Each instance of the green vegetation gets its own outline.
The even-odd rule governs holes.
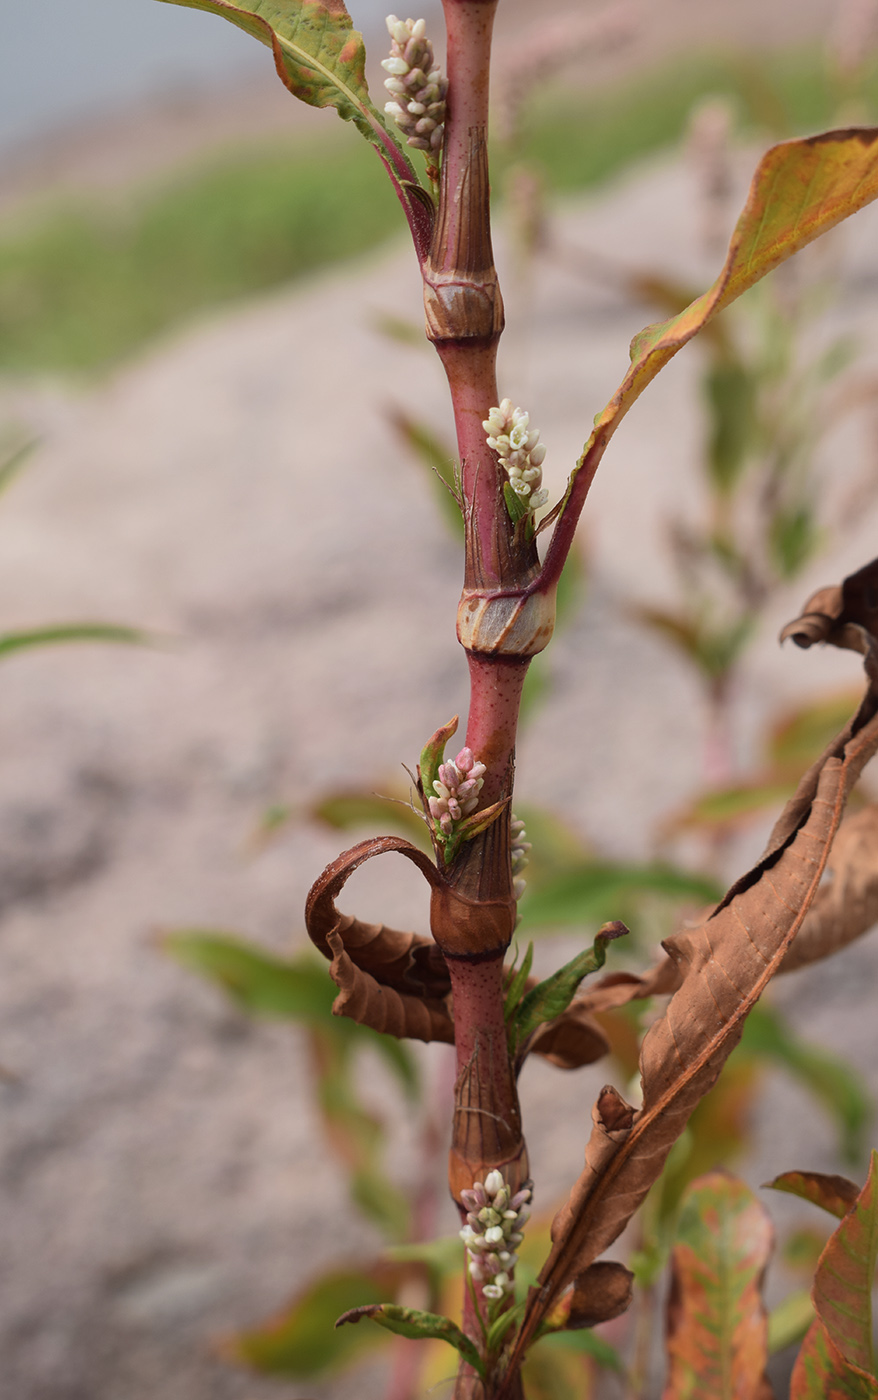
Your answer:
[[[374,153],[338,139],[344,134],[327,114],[327,133],[317,142],[276,143],[256,154],[251,147],[136,191],[124,207],[105,201],[59,205],[16,220],[0,238],[0,370],[86,373],[100,371],[198,313],[268,289],[377,245],[403,228],[391,189],[373,176]],[[744,124],[780,136],[808,130],[828,122],[837,96],[819,57],[798,55],[759,60],[738,58],[691,60],[599,93],[541,96],[534,102],[521,154],[541,165],[551,186],[568,192],[592,186],[639,158],[671,145],[682,134],[693,103],[706,94],[727,93],[735,98]],[[510,158],[500,150],[496,168]]]

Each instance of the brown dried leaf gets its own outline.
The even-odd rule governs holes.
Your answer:
[[[453,1042],[454,1034],[449,1004],[450,981],[444,957],[432,939],[364,922],[339,913],[334,902],[350,875],[369,858],[388,852],[398,852],[414,862],[434,888],[440,878],[430,858],[402,838],[388,836],[364,841],[345,852],[327,867],[310,891],[306,905],[306,925],[312,941],[331,962],[330,973],[340,991],[332,1008],[335,1014],[348,1016],[363,1025],[400,1037]]]
[[[634,1274],[620,1263],[611,1261],[597,1261],[575,1280],[564,1330],[574,1330],[590,1328],[620,1316],[629,1308],[632,1299]]]
[[[349,876],[368,858],[394,851],[414,861],[434,888],[442,881],[430,858],[402,838],[388,836],[364,841],[343,853],[326,869],[312,888],[306,904],[306,925],[312,941],[331,962],[330,974],[340,992],[333,1005],[334,1014],[348,1016],[357,1023],[394,1036],[453,1043],[454,1030],[450,1001],[450,978],[444,956],[432,938],[364,922],[338,911],[335,902]],[[600,1058],[607,1050],[606,1038],[584,1009],[576,1003],[564,1014],[538,1032],[531,1049],[562,1068],[575,1068]]]
[[[376,978],[357,967],[345,949],[342,932],[332,932],[327,939],[333,954],[329,973],[340,991],[333,1004],[333,1014],[348,1016],[359,1024],[399,1038],[407,1037],[426,1041],[454,1042],[454,1026],[447,1001],[435,998],[425,999],[405,994],[379,982]]]
[[[747,1015],[782,962],[816,892],[850,790],[869,758],[878,750],[878,688],[873,686],[874,634],[866,634],[863,617],[872,623],[868,591],[862,582],[878,571],[878,562],[842,585],[844,604],[833,624],[847,645],[849,625],[858,626],[868,649],[866,667],[871,682],[857,714],[803,779],[772,833],[765,855],[751,871],[736,882],[713,912],[698,926],[667,941],[666,948],[682,979],[663,1016],[651,1025],[641,1051],[643,1106],[635,1113],[614,1090],[604,1089],[593,1112],[594,1127],[585,1153],[585,1169],[552,1226],[553,1248],[530,1297],[507,1373],[512,1376],[539,1325],[567,1285],[617,1238],[662,1170],[667,1154],[699,1101],[712,1086],[732,1049],[739,1041]]]
[[[847,817],[840,827],[827,863],[827,874],[832,878],[820,886],[802,925],[779,970],[788,972],[832,955],[870,930],[878,920],[878,806],[870,805]]]
[[[606,1035],[578,998],[560,1016],[537,1031],[530,1044],[529,1053],[539,1053],[560,1069],[575,1069],[594,1062],[608,1052],[609,1044]]]
[[[677,989],[681,980],[677,964],[669,956],[663,956],[644,974],[617,972],[606,974],[573,1003],[590,1013],[606,1011],[624,1006],[635,1000],[647,999],[653,996],[669,994]]]

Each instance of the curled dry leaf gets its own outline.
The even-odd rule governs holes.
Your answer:
[[[331,960],[330,974],[339,991],[332,1010],[383,1033],[428,1041],[454,1043],[454,1029],[450,1003],[450,977],[443,953],[431,938],[364,922],[338,911],[335,901],[350,875],[365,861],[380,854],[396,852],[415,862],[435,891],[442,881],[430,858],[403,838],[388,836],[364,841],[343,853],[327,867],[309,893],[305,914],[309,936],[324,956]],[[536,1033],[530,1049],[561,1068],[576,1068],[599,1059],[608,1049],[606,1037],[584,1007],[578,1002]]]
[[[350,875],[369,858],[394,851],[413,861],[434,888],[440,878],[430,858],[402,838],[388,836],[364,841],[340,855],[322,874],[309,893],[305,914],[309,936],[324,956],[332,959],[330,973],[340,991],[332,1010],[371,1028],[400,1037],[453,1042],[454,1034],[449,1004],[450,982],[445,958],[431,938],[363,922],[338,911],[334,902]]]
[[[850,791],[869,758],[878,750],[878,688],[872,683],[875,637],[857,616],[866,638],[868,689],[857,714],[805,775],[774,829],[765,854],[699,925],[666,941],[665,948],[681,979],[663,1015],[650,1026],[641,1050],[642,1108],[630,1109],[614,1090],[604,1089],[593,1112],[594,1126],[585,1153],[585,1169],[552,1226],[553,1248],[530,1297],[506,1374],[511,1378],[542,1321],[568,1285],[617,1238],[660,1173],[668,1153],[700,1100],[711,1087],[742,1033],[745,1019],[783,960],[817,890]],[[859,607],[861,594],[852,589],[852,608]],[[843,609],[835,621],[845,626]]]
[[[564,1330],[588,1329],[622,1315],[630,1306],[633,1292],[634,1274],[622,1264],[614,1261],[597,1261],[576,1279],[569,1300]]]
[[[529,1053],[540,1054],[560,1069],[576,1069],[602,1058],[609,1048],[609,1043],[603,1031],[578,998],[560,1016],[537,1031],[530,1044]]]
[[[828,881],[820,886],[803,923],[779,970],[788,972],[832,955],[870,930],[878,921],[878,806],[870,805],[848,816],[840,827],[827,863]]]

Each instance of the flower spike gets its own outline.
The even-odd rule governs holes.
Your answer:
[[[542,464],[546,455],[546,447],[540,443],[538,430],[530,428],[528,413],[518,407],[513,407],[511,400],[507,398],[499,406],[490,408],[488,417],[483,423],[488,445],[496,453],[507,475],[509,485],[527,512],[534,512],[546,503],[548,492],[541,488]]]
[[[468,1272],[474,1282],[481,1283],[483,1296],[491,1302],[499,1301],[513,1291],[512,1273],[518,1258],[515,1250],[523,1238],[523,1227],[530,1215],[531,1188],[527,1185],[512,1197],[500,1170],[493,1169],[483,1182],[475,1182],[472,1189],[461,1192],[461,1200],[467,1211],[467,1223],[459,1233],[466,1247]]]
[[[382,61],[382,66],[389,75],[384,84],[393,99],[385,105],[385,111],[407,137],[407,145],[428,152],[437,160],[443,143],[447,86],[447,80],[435,64],[432,45],[425,37],[425,20],[401,20],[391,14],[386,21],[392,44],[390,57]]]

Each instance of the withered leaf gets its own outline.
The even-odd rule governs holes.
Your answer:
[[[530,1045],[530,1052],[539,1054],[561,1069],[576,1069],[602,1058],[609,1048],[608,1038],[578,998],[557,1019],[542,1027],[535,1034]]]
[[[779,967],[816,893],[850,790],[878,746],[878,691],[873,683],[874,635],[863,630],[867,648],[868,690],[856,715],[806,774],[775,827],[764,856],[750,872],[735,883],[717,907],[699,925],[668,940],[664,947],[679,971],[680,983],[662,1016],[649,1029],[641,1048],[642,1107],[635,1112],[614,1091],[604,1090],[593,1112],[594,1127],[586,1149],[584,1170],[552,1227],[553,1247],[529,1300],[507,1373],[512,1376],[540,1324],[571,1280],[584,1271],[619,1235],[651,1187],[697,1103],[711,1087],[740,1037],[748,1014]]]
[[[370,857],[394,851],[414,861],[433,887],[440,879],[431,859],[403,838],[388,836],[364,841],[344,852],[326,868],[310,891],[306,905],[306,925],[312,941],[331,962],[330,974],[340,990],[332,1010],[376,1030],[400,1037],[453,1042],[454,1034],[449,1004],[450,981],[444,957],[432,939],[364,922],[339,912],[334,902],[350,875]]]
[[[340,992],[333,1004],[333,1014],[342,1015],[382,1033],[425,1041],[454,1042],[453,1020],[447,1003],[437,998],[425,999],[399,992],[357,967],[345,949],[342,934],[334,931],[327,937],[333,956],[329,972]]]
[[[870,805],[846,817],[839,828],[827,864],[827,873],[831,878],[820,886],[802,925],[779,970],[789,972],[829,956],[868,932],[878,921],[878,806]]]
[[[633,1273],[620,1263],[612,1261],[597,1261],[576,1279],[570,1298],[565,1330],[574,1330],[590,1328],[620,1316],[629,1308],[632,1299],[634,1278]]]
[[[362,842],[342,854],[326,868],[310,892],[306,906],[306,923],[311,940],[331,962],[330,974],[339,991],[332,1010],[372,1029],[399,1037],[453,1043],[454,1031],[450,1000],[450,980],[444,956],[432,938],[364,922],[338,911],[335,902],[349,876],[365,861],[377,855],[394,851],[414,861],[433,885],[441,879],[429,858],[402,838],[389,836]],[[561,1016],[537,1032],[530,1049],[561,1068],[576,1068],[600,1058],[607,1050],[607,1039],[583,1006],[576,1002]]]

